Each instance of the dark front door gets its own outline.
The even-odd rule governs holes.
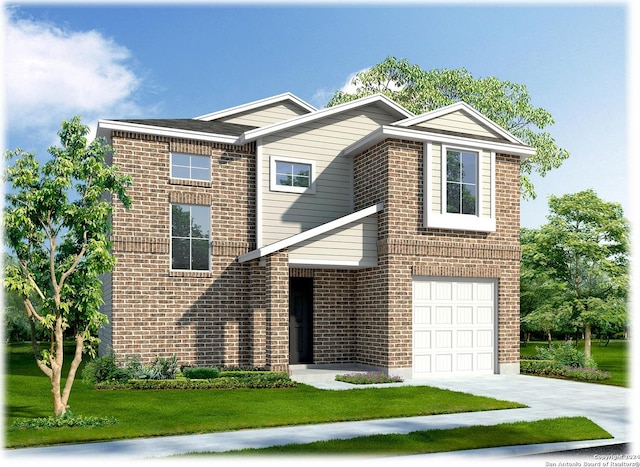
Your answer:
[[[290,278],[289,314],[290,312],[289,336],[290,364],[308,363],[313,363],[313,278]]]

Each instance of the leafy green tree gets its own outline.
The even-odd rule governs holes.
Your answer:
[[[110,217],[112,210],[111,197],[115,196],[128,208],[131,201],[125,190],[131,183],[130,177],[120,174],[117,167],[112,167],[105,161],[110,148],[101,140],[87,142],[88,127],[82,125],[79,116],[64,122],[58,133],[62,146],[47,149],[52,157],[42,165],[34,154],[17,149],[5,153],[7,160],[14,162],[5,169],[5,180],[12,186],[7,195],[4,213],[4,239],[17,261],[5,265],[5,288],[20,295],[32,330],[32,343],[37,365],[51,380],[54,415],[60,416],[66,413],[68,401],[77,370],[86,351],[95,356],[98,329],[107,319],[99,310],[102,300],[100,275],[112,269],[115,259],[110,252]],[[73,336],[75,346],[74,355],[63,385],[64,338],[69,331]],[[41,350],[35,331],[36,323],[41,323],[46,336],[46,347]]]
[[[565,311],[571,308],[571,319],[574,326],[584,330],[585,340],[585,353],[590,356],[592,331],[596,329],[603,330],[623,327],[627,321],[626,301],[628,294],[628,249],[629,227],[620,204],[602,201],[592,189],[573,194],[550,197],[548,222],[523,242],[522,270],[525,292],[539,290],[540,296],[532,313],[549,314],[555,316],[555,324],[559,324]],[[535,318],[525,316],[522,321],[531,323]],[[539,287],[540,282],[546,283],[545,287]],[[556,290],[550,295],[549,290]]]
[[[352,83],[356,88],[353,93],[337,91],[327,105],[332,106],[377,93],[382,93],[414,113],[419,114],[460,101],[464,101],[513,134],[526,144],[536,148],[536,155],[521,162],[521,182],[522,194],[525,199],[535,198],[535,190],[529,176],[534,172],[543,177],[550,170],[559,167],[569,156],[568,150],[558,147],[550,133],[541,130],[555,123],[551,114],[543,108],[534,107],[525,85],[500,80],[494,77],[475,78],[466,69],[440,69],[424,70],[404,59],[399,60],[393,57],[387,57],[383,62],[357,74]]]

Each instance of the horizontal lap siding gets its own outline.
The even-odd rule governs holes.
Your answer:
[[[284,131],[265,139],[262,149],[262,214],[263,244],[270,244],[353,212],[352,189],[352,160],[339,154],[345,147],[361,138],[383,124],[387,124],[397,119],[371,105],[366,111],[366,116],[362,109],[312,122],[302,127]],[[296,194],[270,191],[270,156],[278,156],[311,160],[315,161],[316,179],[316,194]]]
[[[278,103],[257,109],[244,112],[220,120],[229,123],[261,127],[288,120],[307,113],[308,112],[291,103]]]
[[[428,129],[430,128],[474,135],[495,138],[501,136],[489,130],[461,111],[457,111],[422,123],[415,126]]]
[[[360,261],[364,260],[370,263],[376,262],[377,256],[377,216],[374,215],[335,230],[316,238],[302,243],[290,251],[290,260]]]

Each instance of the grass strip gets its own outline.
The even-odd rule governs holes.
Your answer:
[[[302,444],[291,444],[255,449],[247,449],[218,453],[195,453],[190,455],[351,455],[366,456],[411,455],[497,447],[613,438],[610,434],[585,417],[563,417],[529,422],[506,423],[489,426],[476,426],[437,430],[417,431],[406,434],[384,434],[359,437],[348,439],[339,439]]]

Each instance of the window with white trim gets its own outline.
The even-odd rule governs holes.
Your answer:
[[[478,211],[477,201],[478,197],[478,153],[469,151],[451,149],[447,149],[446,154],[446,213],[476,215]]]
[[[310,160],[275,156],[271,156],[270,161],[270,187],[271,191],[279,191],[297,193],[306,193],[311,194],[315,193],[315,162]]]
[[[424,165],[425,169],[424,186],[424,226],[430,228],[492,232],[496,231],[495,210],[495,151],[470,147],[449,145],[445,143],[427,142],[424,147]]]
[[[171,204],[171,268],[175,270],[190,270],[205,271],[210,269],[210,235],[211,215],[209,206],[181,204]]]
[[[209,156],[181,153],[171,153],[171,178],[200,181],[211,181],[211,159]]]

